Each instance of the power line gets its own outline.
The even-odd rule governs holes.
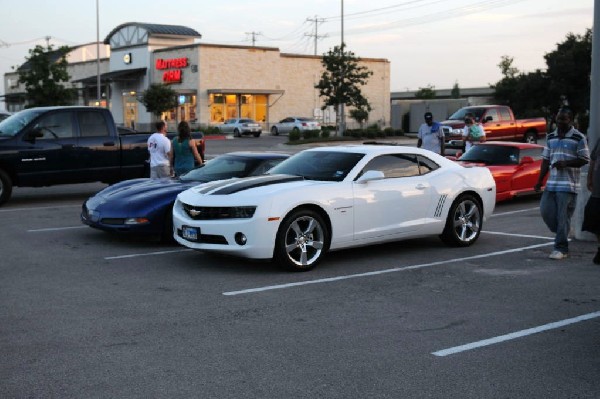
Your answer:
[[[306,33],[303,35],[310,37],[314,37],[314,54],[316,57],[317,53],[317,45],[318,39],[328,37],[328,35],[318,35],[318,28],[319,24],[323,23],[325,20],[324,18],[319,18],[315,15],[314,19],[307,18],[308,23],[309,22],[313,22],[314,24],[314,33],[312,34]]]

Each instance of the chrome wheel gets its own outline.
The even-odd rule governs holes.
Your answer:
[[[295,212],[289,217],[285,219],[280,228],[277,239],[276,252],[276,259],[286,268],[296,271],[304,271],[312,269],[318,262],[326,250],[327,240],[327,230],[322,219],[318,213],[308,210]]]
[[[442,236],[442,240],[449,244],[457,246],[468,246],[476,241],[480,233],[482,225],[482,212],[478,201],[472,195],[465,195],[456,200],[452,206],[448,215],[446,225]]]

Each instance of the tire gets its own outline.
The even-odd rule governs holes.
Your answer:
[[[284,268],[291,271],[309,271],[315,267],[325,253],[328,247],[329,233],[323,219],[317,212],[307,209],[299,209],[288,215],[283,221],[279,228],[276,238],[274,258],[277,263]]]
[[[260,137],[260,136],[262,132],[255,132],[257,133],[253,133],[253,136],[257,138]]]
[[[534,131],[529,131],[525,133],[524,138],[524,142],[533,144],[537,144],[537,133]]]
[[[235,137],[241,137],[240,131],[236,128],[236,130],[235,128],[233,132],[234,136]]]
[[[271,134],[276,136],[279,135],[279,131],[278,131],[277,127],[273,126],[275,127],[272,127],[271,132]]]
[[[457,198],[452,205],[448,214],[446,224],[443,232],[440,236],[443,242],[449,245],[459,247],[466,247],[472,245],[478,238],[480,234],[483,222],[482,211],[480,203],[473,195],[465,194]]]
[[[8,200],[11,196],[12,192],[12,182],[10,178],[7,173],[2,170],[0,170],[0,205],[1,205],[8,201]]]

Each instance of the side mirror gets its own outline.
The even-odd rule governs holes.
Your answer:
[[[519,164],[521,165],[530,164],[534,162],[533,158],[530,156],[523,156],[520,160]]]
[[[36,127],[30,131],[25,134],[23,139],[26,141],[33,142],[31,143],[35,142],[36,138],[40,138],[44,136],[44,134],[40,128]]]
[[[370,181],[380,180],[384,180],[385,176],[383,172],[378,170],[367,170],[361,177],[357,179],[356,183],[364,184]]]
[[[458,150],[455,154],[455,158],[458,160],[463,154],[464,153],[460,150]]]
[[[486,122],[493,121],[493,117],[491,116],[486,116],[484,119],[484,123]]]

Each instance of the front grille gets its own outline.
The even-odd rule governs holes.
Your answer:
[[[183,204],[183,209],[190,218],[196,220],[206,220],[229,219],[243,219],[252,218],[256,209],[254,206],[230,207],[198,207],[186,204]]]
[[[126,221],[122,218],[104,218],[100,221],[104,224],[109,225],[124,225],[124,221]]]

